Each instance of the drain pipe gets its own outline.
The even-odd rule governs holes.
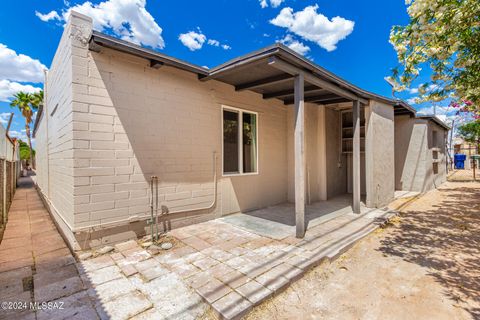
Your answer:
[[[72,232],[76,233],[83,232],[89,232],[119,225],[126,222],[130,223],[138,221],[146,220],[152,217],[152,211],[149,215],[139,216],[135,216],[103,224],[98,225],[91,225],[83,227],[77,228],[71,228]],[[218,189],[216,164],[217,160],[216,152],[214,150],[213,155],[213,161],[214,179],[213,177],[214,185],[214,198],[211,204],[208,206],[200,208],[181,210],[170,212],[168,210],[164,213],[166,214],[190,213],[199,211],[210,210],[216,206],[217,202],[217,189]],[[158,204],[158,198],[157,201]],[[157,209],[158,212],[158,206]]]
[[[201,208],[189,209],[174,211],[171,212],[167,210],[166,214],[171,214],[188,213],[207,210],[210,210],[216,206],[217,198],[217,177],[216,162],[217,160],[216,153],[214,150],[213,155],[213,160],[214,180],[214,198],[212,202],[209,206],[203,207]]]
[[[151,196],[150,203],[151,214],[150,225],[152,243],[157,240],[158,240],[158,190],[158,177],[156,176],[151,176],[150,183],[150,198]],[[156,205],[154,210],[154,189],[156,190],[156,194],[155,201]],[[153,226],[155,223],[155,236],[154,238],[154,233]],[[155,184],[155,189],[154,187]],[[155,216],[154,214],[155,211]]]

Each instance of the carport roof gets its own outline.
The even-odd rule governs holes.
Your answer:
[[[366,91],[352,84],[310,61],[282,44],[278,43],[233,59],[211,69],[204,68],[134,44],[94,31],[90,40],[90,51],[100,51],[102,46],[144,58],[150,61],[151,67],[158,68],[165,65],[174,67],[197,74],[200,81],[217,80],[234,86],[237,91],[249,90],[262,94],[264,99],[278,98],[286,104],[292,104],[294,97],[293,86],[294,76],[300,72],[305,75],[305,102],[321,104],[332,104],[357,100],[364,103],[370,98],[393,106],[396,114],[406,114],[415,115],[415,110],[402,100],[392,99]]]

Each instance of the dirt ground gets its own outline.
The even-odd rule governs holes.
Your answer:
[[[480,319],[480,182],[448,182],[438,189],[430,192],[401,209],[401,215],[390,226],[367,237],[333,263],[319,266],[315,268],[285,291],[255,308],[245,319],[441,319]]]

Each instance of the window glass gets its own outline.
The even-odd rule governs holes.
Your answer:
[[[239,173],[239,114],[240,113],[228,110],[223,110],[223,140],[224,144],[223,149],[223,162],[224,173]]]
[[[256,115],[250,113],[244,112],[242,113],[243,127],[243,142],[242,140],[243,148],[243,172],[248,173],[257,172],[257,134]]]

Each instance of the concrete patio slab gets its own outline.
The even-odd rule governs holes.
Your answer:
[[[278,240],[281,240],[290,236],[295,236],[295,206],[291,203],[285,203],[253,211],[229,215],[221,218],[219,220],[229,223],[261,236],[263,236]],[[322,201],[307,205],[305,220],[307,224],[307,229],[311,228],[336,218],[353,212],[351,207],[352,195],[341,195],[326,201]],[[362,202],[361,209],[362,214],[372,211],[372,209],[366,208]]]

